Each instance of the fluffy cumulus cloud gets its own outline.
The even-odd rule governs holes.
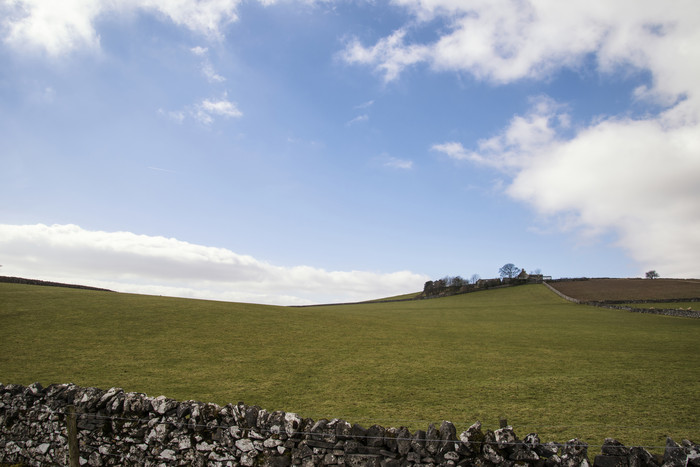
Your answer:
[[[5,41],[16,48],[28,48],[45,50],[52,57],[84,48],[94,49],[99,48],[100,37],[95,28],[95,22],[110,15],[121,15],[137,13],[145,13],[154,14],[166,20],[209,38],[215,39],[222,36],[222,29],[225,25],[238,19],[236,12],[241,0],[190,0],[168,1],[146,0],[65,0],[57,1],[35,0],[4,0],[0,5],[1,23]]]
[[[697,33],[698,4],[693,0],[677,0],[669,3],[650,1],[591,2],[584,0],[561,2],[554,0],[393,0],[417,19],[373,44],[365,45],[355,38],[349,42],[343,56],[349,62],[373,66],[389,80],[397,78],[406,68],[419,63],[425,63],[438,70],[464,71],[480,79],[503,83],[511,82],[525,77],[540,78],[564,66],[576,67],[591,54],[595,56],[601,68],[609,71],[620,65],[630,64],[646,68],[653,59],[671,64],[680,54],[690,59],[696,42],[691,40]],[[429,43],[413,42],[409,38],[413,29],[419,29],[430,20],[441,20],[445,25],[437,39]],[[671,57],[658,52],[677,40],[687,40]],[[672,81],[675,74],[666,72],[664,79]],[[686,63],[686,67],[697,69],[698,64]]]
[[[543,214],[565,219],[564,228],[579,228],[590,235],[613,230],[619,236],[618,244],[640,263],[640,269],[658,269],[666,276],[697,277],[700,272],[700,186],[700,127],[697,123],[673,125],[675,108],[651,119],[609,118],[580,129],[572,139],[559,138],[561,121],[568,122],[568,117],[557,105],[534,105],[530,113],[524,116],[515,116],[502,132],[479,142],[478,147],[470,150],[455,142],[438,143],[432,148],[458,160],[465,160],[498,168],[514,175],[506,191],[513,198],[531,203]]]
[[[469,148],[458,141],[439,141],[431,148],[457,160],[494,167],[511,176],[505,190],[511,197],[528,203],[544,214],[567,221],[561,225],[588,233],[616,232],[619,244],[638,262],[641,270],[654,268],[669,276],[700,276],[700,128],[700,11],[700,3],[693,1],[653,2],[605,2],[540,0],[514,1],[393,0],[415,16],[415,22],[368,46],[353,39],[343,53],[347,62],[372,66],[388,81],[398,79],[409,66],[423,63],[436,71],[456,71],[499,86],[525,79],[550,79],[561,68],[576,69],[592,62],[599,73],[646,71],[651,77],[650,85],[637,88],[630,97],[653,107],[645,116],[632,118],[628,115],[600,115],[594,121],[573,123],[566,105],[541,95],[532,99],[530,112],[516,116],[503,128]],[[446,28],[432,42],[410,42],[410,28],[420,28],[429,21],[442,21]]]
[[[286,267],[277,266],[226,249],[198,245],[171,238],[141,235],[128,232],[89,231],[75,225],[0,225],[0,254],[3,258],[3,274],[15,276],[84,284],[126,292],[287,305],[362,300],[419,290],[427,277],[404,271],[386,274],[361,271],[328,271],[308,266]]]

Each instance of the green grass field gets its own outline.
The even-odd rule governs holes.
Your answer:
[[[597,446],[609,435],[628,445],[663,446],[667,434],[677,439],[700,440],[700,320],[634,313],[577,305],[564,301],[540,284],[428,300],[298,308],[193,300],[0,283],[0,383],[67,382],[104,388],[115,386],[152,395],[224,403],[241,401],[271,410],[292,411],[313,419],[339,417],[355,423],[426,429],[430,422],[452,421],[460,431],[479,419],[488,428],[498,428],[498,417],[506,417],[521,437],[534,430],[546,441],[579,437]]]

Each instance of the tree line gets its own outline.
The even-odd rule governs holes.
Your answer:
[[[460,276],[448,276],[432,281],[427,281],[424,285],[422,296],[427,297],[443,295],[449,295],[466,292],[477,289],[486,289],[507,284],[526,283],[527,279],[517,279],[524,270],[516,266],[512,263],[507,263],[498,269],[500,278],[487,279],[483,279],[477,274],[473,274],[469,279],[465,279]],[[542,277],[539,269],[538,269],[531,274]]]

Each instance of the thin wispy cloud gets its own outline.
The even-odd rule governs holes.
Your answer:
[[[212,83],[220,83],[226,81],[226,78],[218,74],[214,69],[211,63],[207,62],[202,64],[202,72],[208,81]]]
[[[346,126],[350,126],[364,122],[368,121],[369,119],[369,115],[367,114],[363,114],[358,116],[357,116],[347,122],[346,121]]]
[[[357,110],[364,109],[368,108],[374,105],[374,100],[371,100],[367,101],[354,107],[354,109],[359,109]]]
[[[234,118],[240,118],[244,115],[238,108],[235,103],[227,99],[227,95],[225,93],[222,98],[207,98],[203,99],[194,105],[182,110],[172,111],[168,111],[161,109],[158,110],[158,114],[163,116],[172,121],[181,124],[188,118],[205,125],[210,125],[214,123],[218,117],[227,119]]]
[[[405,170],[409,170],[413,168],[413,161],[409,160],[401,159],[393,157],[388,157],[388,158],[383,165],[390,168],[397,169]]]
[[[226,81],[226,78],[221,75],[217,73],[214,67],[208,58],[208,48],[206,47],[197,46],[189,49],[195,55],[202,58],[203,60],[200,68],[203,75],[204,75],[208,82],[213,83],[220,83]]]
[[[183,123],[186,117],[185,111],[167,111],[163,109],[158,109],[158,114],[166,118],[179,124]]]
[[[160,172],[173,173],[178,173],[174,171],[169,169],[166,169],[158,167],[148,166],[147,169]]]

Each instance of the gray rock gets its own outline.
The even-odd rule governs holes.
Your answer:
[[[161,395],[151,401],[154,410],[159,414],[163,415],[177,408],[178,403],[174,400]]]
[[[275,448],[284,444],[281,440],[272,438],[268,438],[264,440],[263,445],[266,448]]]
[[[475,456],[481,452],[481,446],[484,439],[484,435],[481,430],[481,423],[477,421],[466,430],[459,435],[460,443],[457,450],[461,453],[468,456]]]
[[[566,459],[570,459],[581,460],[587,458],[587,454],[588,444],[577,438],[575,438],[566,442],[562,450],[562,460]]]
[[[602,455],[612,456],[616,456],[627,457],[630,452],[629,448],[625,447],[622,443],[613,438],[606,438],[601,449]]]
[[[252,467],[254,466],[256,461],[254,456],[253,458],[247,454],[243,454],[240,459],[240,465],[246,467]]]
[[[49,443],[42,443],[37,447],[37,451],[38,453],[43,455],[47,453],[51,446]]]
[[[554,442],[546,442],[548,443],[541,444],[535,448],[535,452],[541,457],[547,458],[555,456],[558,456],[561,446]]]
[[[628,467],[629,463],[627,457],[623,456],[615,456],[602,454],[595,456],[593,467]]]
[[[685,467],[687,462],[687,456],[685,451],[683,447],[682,447],[669,437],[667,437],[663,460],[664,460],[664,467]]]
[[[658,464],[654,461],[654,457],[645,449],[641,447],[630,447],[629,466],[632,467],[658,467]]]
[[[170,449],[165,449],[159,453],[159,458],[169,460],[176,460],[176,452]]]
[[[403,456],[407,455],[412,448],[412,445],[414,441],[420,444],[420,440],[415,440],[415,438],[412,438],[409,430],[405,427],[400,427],[396,433],[395,441],[397,446],[397,450],[399,455]]]
[[[178,442],[178,449],[182,451],[182,450],[186,450],[191,448],[192,446],[191,440],[188,436],[183,436],[177,440]]]
[[[274,434],[279,434],[284,432],[285,412],[281,411],[275,411],[268,417],[267,426],[262,428],[266,428],[269,433]]]
[[[236,441],[235,444],[236,448],[246,453],[255,450],[255,447],[253,443],[250,439],[244,438]]]
[[[384,444],[386,448],[389,452],[397,452],[398,446],[396,439],[399,430],[396,428],[391,427],[391,428],[386,429],[385,436]]]
[[[353,439],[364,444],[366,442],[367,430],[360,425],[358,424],[354,424],[351,429],[351,435],[352,439]]]
[[[206,442],[207,441],[203,441],[201,442],[196,444],[196,450],[200,452],[208,452],[213,450],[214,446],[213,445]]]
[[[494,431],[494,436],[499,449],[499,450],[512,451],[517,441],[517,438],[513,429],[511,425]]]
[[[495,464],[501,465],[505,462],[504,453],[498,449],[498,444],[496,440],[494,432],[490,430],[488,430],[485,435],[482,447],[482,454],[486,460]]]
[[[414,452],[418,453],[422,456],[424,452],[428,452],[425,450],[426,438],[426,432],[422,430],[417,430],[411,438],[411,448]]]
[[[301,426],[302,422],[302,418],[298,414],[294,413],[286,413],[284,417],[284,425],[285,431],[288,436],[294,436],[298,431]]]
[[[426,433],[425,440],[426,438],[425,448],[429,453],[434,454],[438,452],[439,446],[439,433],[435,426],[431,423]]]
[[[336,419],[331,421],[328,426],[329,430],[334,427],[336,436],[338,440],[346,440],[350,439],[350,437],[352,426],[349,422],[341,419]]]
[[[370,427],[367,431],[366,445],[373,447],[383,447],[385,444],[386,429],[384,427],[375,424]]]

